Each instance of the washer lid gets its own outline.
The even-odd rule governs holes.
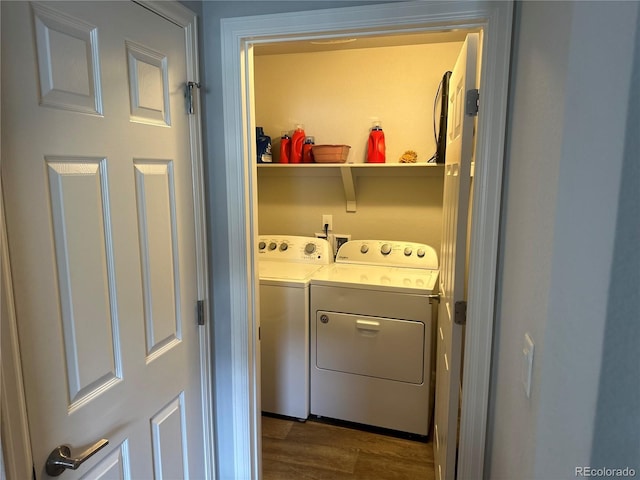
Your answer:
[[[401,293],[422,294],[433,294],[437,289],[438,270],[407,268],[374,266],[336,263],[325,267],[314,274],[311,279],[311,285],[338,286],[363,289],[389,291]]]
[[[268,261],[262,260],[258,262],[259,268],[259,276],[260,280],[270,279],[273,280],[289,280],[307,282],[312,274],[322,268],[323,265],[299,263],[292,263],[277,261]]]

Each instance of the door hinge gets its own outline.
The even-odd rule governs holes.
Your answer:
[[[185,96],[187,103],[187,110],[188,114],[194,114],[194,106],[193,91],[194,87],[199,89],[201,88],[201,84],[197,82],[190,81],[186,83]]]
[[[466,325],[467,301],[456,301],[454,307],[454,323],[458,325]]]
[[[465,112],[467,116],[477,116],[479,108],[479,89],[472,89],[467,91],[466,98],[466,105]]]
[[[198,300],[196,310],[197,308],[197,325],[201,326],[205,324],[204,300]]]

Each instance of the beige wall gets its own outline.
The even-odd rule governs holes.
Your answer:
[[[432,120],[433,100],[443,73],[452,68],[461,46],[459,42],[390,47],[296,54],[255,56],[255,87],[256,125],[264,127],[266,134],[271,136],[276,148],[282,131],[291,131],[298,122],[304,124],[307,135],[315,136],[316,144],[347,144],[352,146],[348,161],[356,163],[364,162],[369,129],[375,119],[382,121],[387,149],[387,162],[397,162],[401,154],[408,149],[416,151],[421,161],[427,161],[435,151]]]
[[[356,179],[357,203],[357,213],[346,213],[344,194],[340,177],[260,177],[258,182],[259,234],[285,234],[310,236],[322,229],[322,214],[333,214],[334,233],[351,234],[353,239],[378,239],[411,241],[429,244],[439,251],[441,238],[441,219],[443,184],[442,177],[361,177]]]
[[[418,162],[426,162],[436,150],[433,135],[433,100],[443,73],[452,68],[461,46],[459,42],[298,54],[255,56],[255,89],[256,125],[263,126],[266,134],[272,137],[275,162],[279,157],[279,138],[282,131],[291,131],[296,123],[304,124],[307,135],[314,135],[317,144],[330,143],[352,145],[348,162],[360,163],[365,161],[367,137],[373,120],[379,119],[385,132],[388,163],[394,163],[406,149],[418,152]],[[259,233],[310,235],[322,229],[321,214],[333,214],[334,232],[351,234],[353,239],[366,238],[424,242],[439,250],[441,233],[442,177],[360,177],[356,179],[357,213],[347,213],[340,177],[286,177],[260,176],[258,183]]]

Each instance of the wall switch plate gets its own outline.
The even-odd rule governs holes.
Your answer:
[[[534,349],[534,345],[533,341],[527,332],[524,337],[524,344],[522,352],[522,380],[525,393],[527,398],[530,398],[531,391],[532,373]]]

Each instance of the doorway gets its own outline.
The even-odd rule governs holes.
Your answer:
[[[453,70],[470,30],[462,29],[455,32],[434,32],[311,41],[295,41],[254,45],[253,82],[255,121],[272,139],[273,163],[257,164],[259,236],[296,235],[311,237],[321,230],[324,214],[331,215],[330,240],[337,235],[359,242],[365,239],[422,243],[440,252],[445,209],[443,192],[445,165],[427,162],[436,153],[437,108],[444,72]],[[433,314],[422,359],[427,362],[419,388],[403,384],[403,395],[387,385],[395,394],[385,397],[379,384],[375,396],[355,394],[373,388],[372,384],[356,388],[357,376],[339,385],[319,371],[315,359],[315,324],[310,322],[305,342],[312,356],[305,361],[311,401],[302,388],[292,397],[306,403],[307,414],[346,419],[355,422],[392,425],[400,414],[408,421],[404,427],[415,433],[422,429],[419,445],[423,446],[423,452],[414,456],[416,470],[407,471],[406,457],[385,458],[379,434],[369,440],[384,461],[386,473],[406,471],[408,477],[433,478],[434,473],[419,475],[419,469],[432,465],[436,446],[440,459],[447,458],[446,410],[439,406],[439,442],[429,430],[435,379],[436,358],[436,318]],[[336,463],[334,449],[345,443],[336,434],[313,437],[318,425],[294,425],[289,435],[274,438],[271,418],[262,417],[262,462],[264,479],[313,464],[318,451],[303,446],[327,447],[324,468],[331,471]],[[260,308],[262,411],[294,416],[294,412],[274,407],[274,398],[287,398],[292,389],[283,376],[293,364],[280,365],[281,376],[274,375],[273,358],[295,345],[302,349],[302,338],[295,342],[290,338],[276,348],[269,333],[275,319]],[[318,144],[350,144],[346,164],[280,164],[279,133],[293,128],[299,122]],[[387,139],[385,164],[364,163],[372,115],[381,121]],[[369,450],[365,445],[350,466],[353,478],[366,477]],[[388,315],[400,319],[404,301],[393,295]],[[438,399],[457,405],[457,390],[442,387]],[[415,163],[399,163],[398,158],[408,147],[418,155]],[[354,187],[351,199],[340,173],[351,172]],[[460,353],[452,357],[453,345],[448,345],[448,364],[460,366]],[[269,306],[271,296],[260,285],[261,306]],[[317,288],[311,285],[311,306]],[[452,263],[440,258],[441,268]],[[381,316],[380,307],[368,313]],[[388,332],[377,336],[377,346]],[[445,466],[436,466],[444,478]],[[386,350],[387,360],[397,357]],[[363,414],[381,409],[379,415]],[[442,269],[439,278],[449,278]],[[444,342],[437,347],[445,354]],[[350,438],[353,433],[337,430]],[[451,410],[456,422],[457,408]],[[327,402],[333,405],[329,414]],[[451,331],[441,326],[440,332]],[[313,306],[309,317],[314,319]]]
[[[226,19],[222,21],[222,63],[228,67],[224,72],[226,180],[229,187],[228,218],[235,220],[229,223],[230,253],[232,322],[229,337],[232,346],[231,399],[233,422],[225,422],[218,434],[234,439],[233,455],[224,459],[221,470],[234,473],[236,477],[259,478],[260,465],[259,416],[259,372],[256,361],[258,351],[256,307],[258,285],[255,273],[256,262],[253,251],[253,240],[257,234],[257,176],[255,163],[236,159],[252,159],[254,155],[249,128],[255,124],[251,83],[253,72],[253,45],[312,38],[332,38],[446,30],[456,28],[483,29],[484,39],[481,74],[485,87],[481,95],[476,151],[475,189],[473,202],[476,207],[471,232],[468,327],[467,332],[459,462],[458,470],[461,476],[476,476],[483,468],[492,326],[501,178],[512,7],[509,2],[492,5],[459,2],[433,5],[423,2],[407,3],[319,11],[310,16],[306,13]]]

